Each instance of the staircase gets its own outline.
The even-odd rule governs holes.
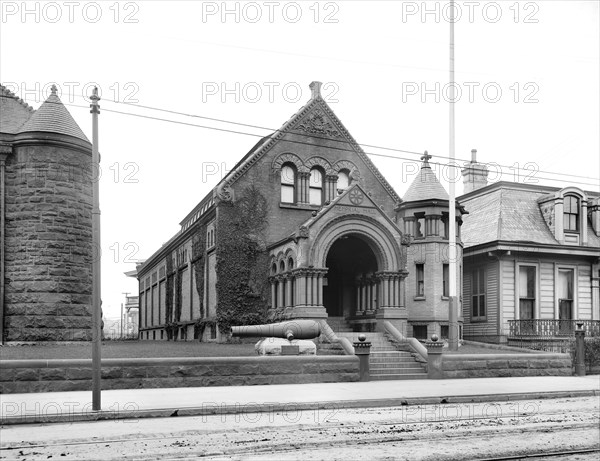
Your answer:
[[[369,362],[370,370],[370,378],[372,381],[385,380],[427,379],[427,373],[424,364],[417,362],[411,353],[399,350],[382,332],[370,332],[368,333],[361,333],[366,336],[366,340],[372,344]],[[352,343],[358,340],[359,333],[353,332],[349,325],[341,319],[337,318],[333,318],[331,322],[328,318],[328,323],[334,331],[338,337],[345,337]],[[343,351],[337,351],[334,345],[328,345],[322,344],[320,348],[325,353],[343,353]]]

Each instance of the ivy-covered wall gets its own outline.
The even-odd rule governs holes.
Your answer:
[[[265,237],[269,207],[266,199],[256,186],[248,186],[241,193],[237,193],[235,202],[223,202],[219,203],[216,231],[217,271],[217,319],[220,331],[227,334],[231,325],[246,325],[267,323],[269,287],[267,278],[268,272],[268,254],[266,250]]]

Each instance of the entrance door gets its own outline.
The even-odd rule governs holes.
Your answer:
[[[357,309],[357,287],[360,280],[366,277],[372,277],[378,269],[375,255],[369,246],[361,237],[352,235],[345,235],[336,240],[329,250],[326,260],[327,271],[326,283],[323,288],[323,300],[325,309],[330,317],[353,317]]]

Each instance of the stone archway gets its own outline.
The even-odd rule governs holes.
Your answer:
[[[372,313],[377,302],[377,279],[378,265],[376,256],[371,247],[372,243],[364,236],[353,234],[346,234],[335,240],[329,249],[326,259],[327,274],[323,288],[323,304],[329,317],[342,317],[346,318],[353,317],[364,306]]]

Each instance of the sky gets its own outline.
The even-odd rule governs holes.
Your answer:
[[[100,203],[102,215],[102,295],[105,317],[118,317],[125,292],[137,294],[137,282],[123,275],[179,231],[179,223],[257,141],[282,125],[310,99],[310,81],[323,82],[322,96],[401,196],[417,174],[420,155],[427,150],[439,179],[449,188],[449,63],[450,1],[315,1],[290,2],[109,1],[41,2],[2,1],[0,25],[0,81],[36,109],[56,83],[59,96],[90,140],[89,96],[95,84],[100,90],[99,143],[101,156]],[[503,180],[600,191],[599,1],[525,1],[457,2],[455,27],[456,159],[462,165],[476,148],[478,161],[489,164],[491,181]],[[462,193],[460,178],[455,192]]]

